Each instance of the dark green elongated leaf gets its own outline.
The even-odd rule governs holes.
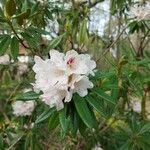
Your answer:
[[[79,131],[82,136],[83,136],[87,135],[85,134],[86,132],[87,127],[86,126],[82,120],[81,119],[80,117],[79,119]]]
[[[146,132],[150,132],[150,123],[147,123],[141,128],[140,133],[141,134],[142,134]]]
[[[33,91],[28,91],[30,92],[23,93],[16,96],[16,99],[21,100],[34,100],[39,98],[40,94],[38,94]]]
[[[30,32],[30,31],[33,32],[41,34],[50,34],[50,33],[46,31],[39,28],[38,28],[31,26],[26,29],[27,30]]]
[[[97,111],[104,117],[106,117],[104,112],[102,104],[99,99],[96,99],[95,97],[95,99],[92,97],[88,95],[86,98],[86,101]]]
[[[18,135],[11,141],[10,145],[7,149],[7,150],[11,150],[18,141],[23,137],[24,133],[22,132],[18,133]]]
[[[25,30],[25,34],[30,38],[33,39],[34,42],[38,44],[36,45],[39,45],[41,39],[41,35],[37,32],[33,30],[30,30],[29,28]]]
[[[0,16],[3,18],[5,18],[4,12],[2,8],[0,6]]]
[[[4,146],[2,134],[0,134],[0,149],[3,150],[4,150]]]
[[[26,11],[22,12],[22,13],[15,16],[12,18],[16,18],[19,19],[17,18],[26,19],[30,16],[31,10],[32,9],[27,9]]]
[[[27,10],[28,8],[28,4],[27,0],[25,0],[22,6],[21,12],[23,12]]]
[[[0,22],[3,23],[8,21],[4,18],[0,17]]]
[[[115,14],[117,10],[116,5],[116,0],[112,0],[111,3],[111,14]]]
[[[137,95],[143,97],[143,92],[140,88],[139,85],[138,87],[134,81],[131,80],[133,79],[129,79],[131,78],[127,76],[127,78],[133,88],[134,89],[135,89]]]
[[[14,60],[16,60],[19,53],[19,43],[16,37],[13,37],[11,40],[11,46],[10,44],[11,48],[10,46],[11,49],[11,53]]]
[[[149,150],[150,146],[149,140],[148,143],[146,142],[145,141],[143,138],[141,138],[138,140],[138,144],[142,150]]]
[[[71,124],[70,125],[71,131],[74,137],[76,136],[77,131],[79,127],[79,122],[80,118],[77,112],[75,110],[74,112],[71,116]]]
[[[88,20],[84,19],[81,24],[80,31],[79,32],[79,36],[78,34],[79,38],[78,39],[80,44],[85,43],[86,42],[88,38],[87,29],[87,21]]]
[[[144,59],[140,61],[131,61],[130,64],[141,65],[146,65],[150,64],[150,60],[147,58],[148,59]]]
[[[90,106],[89,109],[91,113],[92,119],[93,119],[94,127],[95,128],[96,128],[97,130],[98,124],[94,111],[93,107]]]
[[[76,94],[73,99],[74,99],[75,106],[78,113],[81,118],[86,125],[86,126],[90,128],[94,128],[95,126],[95,122],[89,109],[87,103],[85,99]]]
[[[30,145],[30,138],[31,134],[27,134],[25,140],[24,149],[26,150]]]
[[[56,48],[60,43],[61,42],[63,38],[66,34],[65,33],[61,35],[51,41],[50,42],[50,43],[47,48],[50,49]]]
[[[105,78],[108,77],[106,78],[113,76],[114,74],[114,72],[103,72],[97,71],[95,74],[95,76],[92,76],[91,79],[95,80],[98,79]]]
[[[2,37],[0,43],[0,55],[3,55],[5,53],[9,46],[11,40],[10,36],[6,35],[7,36]]]
[[[35,125],[36,124],[40,123],[44,121],[54,113],[56,109],[55,108],[54,106],[53,108],[51,108],[47,110],[45,110],[40,116],[39,115],[35,121]]]
[[[7,0],[5,6],[5,8],[7,15],[11,16],[10,17],[14,15],[16,11],[16,4],[14,0]]]
[[[59,118],[61,126],[64,132],[66,133],[67,130],[69,126],[69,118],[70,117],[66,118],[66,106],[65,108],[59,111]]]
[[[35,11],[36,13],[36,9],[37,10],[40,3],[41,2],[36,2],[38,3],[33,4],[31,9],[31,13],[32,15]]]
[[[59,120],[61,127],[61,137],[63,140],[66,134],[68,129],[69,129],[70,121],[71,123],[70,117],[66,117],[66,106],[65,108],[59,111]]]
[[[113,82],[114,87],[112,87],[111,92],[111,96],[115,103],[116,101],[117,103],[119,93],[118,80],[116,77],[115,80]],[[115,88],[115,86],[116,86],[116,87]]]
[[[12,83],[12,79],[9,71],[5,71],[7,72],[4,72],[3,81],[4,84],[8,86]]]
[[[106,100],[111,103],[114,104],[115,104],[114,99],[107,94],[102,90],[100,88],[97,88],[93,89],[94,92],[95,93],[99,96],[105,100]]]
[[[31,36],[26,33],[22,33],[23,38],[27,41],[28,45],[32,48],[37,48],[39,44],[40,43],[36,43],[38,42],[34,39],[35,38]]]
[[[52,12],[47,9],[45,11],[46,16],[51,20],[53,20],[53,17]]]
[[[120,149],[119,147],[119,150],[131,150],[133,145],[133,144],[130,143],[130,140],[128,143],[128,141],[122,145]]]
[[[48,127],[49,125],[49,130],[53,130],[54,129],[58,126],[59,122],[59,116],[57,112],[56,112],[52,114],[49,120],[49,124]]]

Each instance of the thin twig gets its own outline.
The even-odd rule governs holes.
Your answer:
[[[106,48],[102,54],[103,55],[105,55],[109,52],[110,48],[114,46],[118,41],[123,33],[127,28],[127,25],[118,36],[114,42],[112,42],[108,48]],[[102,57],[97,60],[96,59],[96,63],[101,60]]]
[[[20,82],[11,93],[7,99],[6,98],[6,102],[5,107],[9,101],[16,92],[21,84]]]

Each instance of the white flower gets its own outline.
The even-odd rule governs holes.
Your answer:
[[[33,101],[24,101],[26,102],[22,101],[17,101],[13,103],[12,106],[13,110],[13,114],[17,116],[30,116],[32,113],[35,107],[35,102]]]
[[[150,9],[149,5],[143,6],[138,6],[136,5],[135,7],[131,7],[131,14],[135,19],[139,21],[144,20],[149,20],[150,18]]]
[[[134,111],[138,113],[142,112],[141,111],[141,102],[137,99],[133,99],[135,100],[131,100],[131,106]]]
[[[76,92],[82,97],[86,96],[88,94],[88,90],[87,89],[93,88],[93,83],[88,80],[90,79],[86,76],[73,75],[72,80],[69,85],[69,86],[71,89],[73,93],[77,93]]]
[[[18,74],[21,75],[22,75],[28,71],[28,64],[27,63],[23,63],[19,62],[18,65]]]
[[[94,75],[93,69],[97,66],[96,65],[95,61],[91,60],[91,59],[90,55],[86,54],[79,54],[74,50],[69,51],[67,52],[65,58],[64,56],[65,62],[65,63],[67,66],[67,71],[69,75],[74,73],[75,74],[84,74],[88,75],[90,74]]]
[[[35,56],[34,61],[35,59],[35,65],[33,67],[34,72],[36,73],[35,77],[36,81],[34,85],[34,88],[44,91],[49,90],[50,87],[56,85],[58,81],[62,83],[64,82],[66,85],[67,81],[67,76],[65,75],[65,71],[63,70],[61,65],[60,64],[59,60],[56,59],[58,58],[53,58],[52,56],[52,60],[50,59],[45,60],[45,61],[40,58],[41,57]],[[57,57],[61,59],[61,57],[59,56]]]
[[[44,90],[42,96],[41,94],[42,101],[43,101],[48,105],[51,107],[56,106],[57,110],[59,110],[63,108],[64,106],[63,101],[65,98],[67,94],[67,87],[65,86],[61,86],[63,87],[55,85],[56,86],[52,87],[45,91]]]
[[[88,90],[86,89],[89,89],[93,87],[93,83],[89,81],[89,78],[87,77],[89,74],[94,75],[94,73],[93,69],[95,69],[96,65],[95,61],[91,60],[90,56],[86,54],[78,54],[75,50],[71,50],[66,53],[66,55],[55,50],[51,50],[50,53],[50,59],[43,60],[39,57],[35,55],[34,61],[35,59],[35,64],[33,67],[34,72],[36,73],[35,77],[36,81],[32,84],[36,92],[41,91],[44,93],[41,95],[42,101],[43,101],[48,105],[51,107],[56,106],[57,110],[61,110],[64,106],[64,102],[68,102],[71,101],[73,93],[77,93],[82,97],[86,96],[88,94]]]
[[[141,103],[139,101],[135,101],[137,102],[134,102],[133,109],[134,111],[140,113],[141,111]]]
[[[10,63],[10,59],[9,55],[5,54],[6,55],[0,56],[0,64],[5,65],[9,64]]]
[[[22,63],[28,63],[29,61],[29,56],[19,56],[17,57],[19,62]]]
[[[91,149],[93,150],[104,150],[98,145],[97,145],[93,148]]]

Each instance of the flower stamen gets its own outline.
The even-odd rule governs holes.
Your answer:
[[[75,57],[71,57],[67,62],[67,65],[70,65],[74,63],[75,61]]]

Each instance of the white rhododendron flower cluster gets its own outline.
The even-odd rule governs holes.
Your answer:
[[[43,60],[39,57],[35,55],[34,61],[35,59],[35,64],[33,67],[34,72],[36,73],[35,77],[36,81],[33,85],[36,92],[38,91],[42,91],[44,93],[40,96],[44,102],[51,107],[56,106],[57,110],[61,110],[64,106],[64,102],[68,102],[71,101],[73,93],[77,93],[82,97],[86,96],[88,93],[88,89],[92,88],[93,87],[93,83],[89,80],[88,76],[89,74],[94,75],[94,73],[93,69],[95,69],[96,65],[95,61],[91,60],[91,59],[90,55],[86,54],[78,54],[75,50],[71,50],[66,53],[66,55],[57,51],[58,50],[51,50],[50,53],[50,59]]]
[[[150,5],[147,4],[146,6],[137,6],[137,5],[131,8],[131,14],[135,19],[139,21],[144,20],[150,20]]]
[[[17,101],[13,103],[12,106],[13,110],[13,114],[17,116],[30,116],[32,113],[35,107],[36,103],[33,101]]]
[[[0,56],[0,64],[4,65],[8,65],[10,62],[10,58],[8,54],[4,54],[6,55]]]

